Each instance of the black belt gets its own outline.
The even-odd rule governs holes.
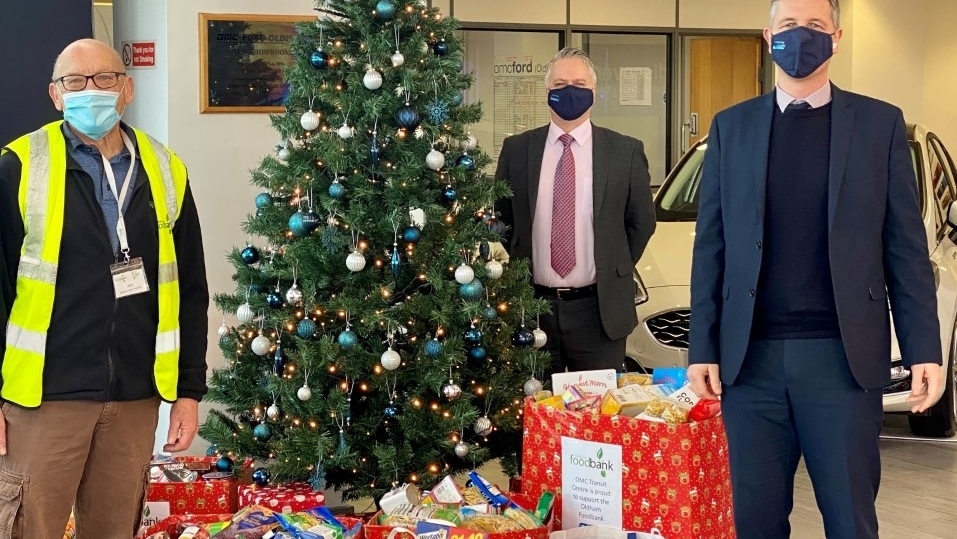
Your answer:
[[[534,284],[534,289],[536,296],[561,300],[573,300],[596,296],[597,294],[597,284],[592,284],[584,287],[574,288],[552,288]]]

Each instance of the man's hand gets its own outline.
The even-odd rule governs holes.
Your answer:
[[[167,443],[163,448],[164,452],[173,453],[184,451],[189,448],[198,431],[198,401],[186,398],[179,398],[173,404],[170,413],[170,424],[167,439]]]
[[[0,456],[4,456],[7,454],[6,431],[6,422],[5,417],[1,409],[0,411]]]
[[[717,400],[722,392],[718,364],[694,364],[688,366],[687,375],[691,384],[692,390],[699,398]]]
[[[945,383],[943,373],[940,365],[934,364],[916,364],[911,367],[912,383],[912,390],[907,402],[916,403],[911,409],[912,413],[922,413],[929,409],[937,403]]]

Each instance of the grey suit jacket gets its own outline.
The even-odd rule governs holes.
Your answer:
[[[635,328],[637,321],[634,304],[635,288],[632,271],[655,229],[655,213],[650,188],[648,164],[641,141],[598,126],[593,126],[593,183],[596,278],[602,326],[610,339],[624,338]],[[532,221],[535,214],[543,156],[549,127],[546,126],[506,138],[500,153],[496,179],[507,181],[513,192],[513,198],[499,203],[502,220],[510,226],[507,248],[511,256],[532,258]]]

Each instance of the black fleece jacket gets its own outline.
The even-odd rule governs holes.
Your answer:
[[[103,215],[94,193],[93,181],[68,154],[64,223],[53,313],[48,335],[43,378],[43,400],[129,401],[157,396],[153,373],[158,315],[157,277],[158,257],[158,225],[148,177],[137,158],[136,180],[125,217],[132,257],[143,257],[150,292],[115,300],[110,270],[115,258]],[[191,190],[187,187],[180,215],[173,227],[181,297],[180,316],[181,346],[179,364],[178,397],[201,400],[206,391],[206,358],[209,297],[200,225]],[[15,298],[17,273],[24,233],[18,202],[21,164],[16,154],[8,152],[0,156],[0,328],[5,328]],[[5,353],[6,335],[5,330],[0,335],[0,364]]]

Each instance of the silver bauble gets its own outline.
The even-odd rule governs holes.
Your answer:
[[[502,264],[497,260],[490,260],[486,263],[485,267],[491,279],[499,279],[503,274],[504,268]]]
[[[303,129],[308,131],[312,131],[318,128],[320,121],[319,115],[315,112],[310,110],[304,113],[303,113],[300,119],[300,122]]]
[[[405,57],[401,52],[397,51],[391,56],[391,61],[393,66],[396,67],[402,66],[405,62]]]
[[[460,441],[454,447],[454,452],[459,458],[463,458],[467,456],[469,449],[468,445]]]
[[[304,384],[303,386],[299,388],[297,392],[297,396],[301,401],[307,401],[311,399],[312,395],[311,388],[307,385]]]
[[[252,342],[250,346],[254,353],[260,356],[264,356],[268,354],[271,348],[272,344],[269,338],[263,335],[258,335]]]
[[[370,90],[376,90],[380,88],[383,84],[383,80],[382,76],[379,72],[374,69],[368,69],[363,78],[363,83],[366,88]]]
[[[542,382],[533,377],[526,381],[523,388],[524,392],[527,396],[534,396],[538,392],[542,390],[543,386]]]
[[[237,310],[236,315],[240,322],[244,324],[247,324],[253,321],[255,314],[250,304],[244,302]]]
[[[401,355],[390,347],[381,355],[380,362],[383,368],[387,370],[396,370],[401,364]]]
[[[474,134],[469,134],[467,138],[462,140],[460,145],[463,151],[471,151],[477,149],[477,139]]]
[[[341,139],[347,139],[351,138],[354,134],[353,128],[344,123],[337,131],[338,135]]]
[[[278,158],[282,161],[287,161],[289,158],[291,154],[290,150],[286,147],[282,147],[278,152]]]
[[[229,329],[225,322],[219,327],[217,332],[219,337],[222,339],[226,337],[229,333]]]
[[[364,257],[359,251],[354,251],[348,255],[346,261],[346,265],[349,270],[353,272],[358,272],[362,270],[366,266],[366,261]]]
[[[271,404],[267,409],[266,414],[268,418],[274,420],[278,418],[280,414],[280,410],[276,404]]]
[[[460,284],[466,284],[471,283],[474,279],[474,272],[472,268],[465,264],[461,264],[455,271],[455,277],[456,281]]]
[[[462,392],[461,387],[457,384],[453,383],[449,383],[442,388],[443,396],[449,400],[454,400],[461,396]]]
[[[433,149],[427,154],[426,159],[426,163],[429,168],[435,171],[439,171],[444,167],[445,163],[445,158],[443,153]]]
[[[532,331],[534,339],[533,347],[537,349],[542,348],[547,342],[547,335],[544,331],[539,328],[537,328]]]
[[[293,287],[286,291],[286,303],[293,305],[299,305],[302,301],[302,289],[295,285],[291,285]]]
[[[474,426],[474,432],[481,436],[486,436],[492,433],[493,428],[491,420],[485,416],[478,418]]]

